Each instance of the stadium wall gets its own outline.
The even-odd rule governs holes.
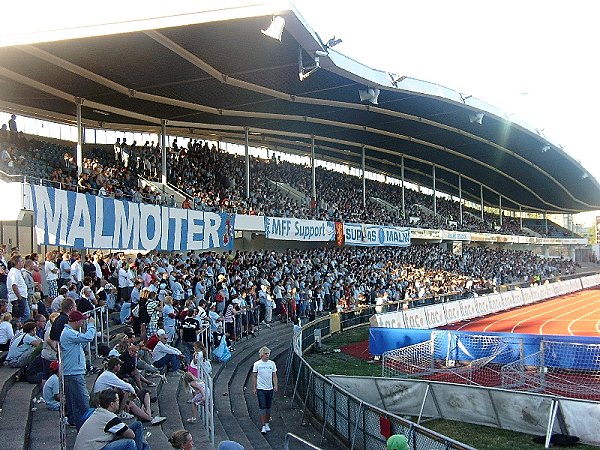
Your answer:
[[[421,423],[424,419],[445,419],[489,426],[535,435],[546,435],[548,440],[551,434],[560,433],[579,437],[582,443],[600,446],[600,436],[597,431],[600,424],[600,403],[526,392],[517,392],[503,389],[419,380],[342,376],[332,375],[328,377],[331,383],[355,395],[365,402],[395,415],[418,417],[417,423]]]
[[[371,328],[371,334],[369,340],[369,350],[372,355],[380,355],[387,351],[429,340],[430,335],[415,330],[427,330],[500,311],[537,302],[584,289],[600,285],[600,274],[548,284],[487,295],[428,306],[373,315],[370,320]],[[582,337],[577,337],[581,343]]]

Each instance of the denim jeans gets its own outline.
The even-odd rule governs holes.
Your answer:
[[[89,410],[89,397],[84,376],[83,374],[81,375],[64,375],[64,382],[69,423],[75,424],[78,431],[82,424],[81,418]]]
[[[131,303],[129,302],[124,302],[120,311],[120,324],[124,324],[131,314]]]
[[[111,442],[107,444],[103,447],[103,450],[150,450],[149,446],[144,440],[144,430],[142,425],[140,421],[135,421],[127,426],[135,433],[135,439],[119,439]]]
[[[28,320],[30,319],[31,311],[29,304],[29,301],[25,301],[24,307],[24,311],[23,315],[22,320],[23,323]]]
[[[152,364],[159,369],[165,366],[170,367],[172,372],[179,370],[180,364],[178,355],[174,354],[168,354],[159,360]]]
[[[192,342],[188,342],[183,340],[181,341],[182,347],[182,352],[184,356],[185,360],[188,364],[191,362],[192,356],[194,352],[194,347]]]

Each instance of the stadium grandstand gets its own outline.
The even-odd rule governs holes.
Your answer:
[[[0,311],[0,328],[8,334],[0,360],[0,436],[15,436],[9,449],[76,448],[77,429],[67,425],[76,406],[64,373],[63,338],[51,339],[50,323],[70,298],[96,320],[86,351],[85,384],[92,393],[102,366],[110,349],[127,364],[127,352],[139,353],[138,372],[119,373],[139,396],[140,406],[119,406],[119,418],[130,424],[135,415],[144,422],[143,437],[152,448],[169,448],[172,433],[186,427],[200,448],[214,449],[222,440],[237,440],[243,448],[381,448],[391,430],[406,433],[414,448],[472,448],[402,417],[434,417],[425,395],[420,412],[407,414],[355,397],[361,390],[340,379],[340,390],[305,366],[302,354],[320,336],[368,323],[384,337],[385,328],[412,329],[417,337],[405,348],[379,346],[385,380],[400,383],[418,376],[430,382],[457,382],[518,393],[534,390],[552,395],[588,391],[598,372],[596,342],[548,341],[540,352],[522,350],[540,343],[526,338],[465,333],[430,329],[596,287],[599,267],[586,238],[571,231],[573,214],[600,209],[600,185],[577,161],[530,126],[508,117],[496,108],[444,86],[367,67],[326,44],[290,3],[237,2],[230,9],[211,1],[140,13],[135,19],[108,24],[0,36],[0,158],[0,190],[6,208],[0,213]],[[280,372],[271,432],[260,426],[263,414],[252,395],[252,366],[262,345],[268,346]],[[195,363],[183,330],[186,314],[198,319],[198,335],[213,366]],[[31,359],[23,366],[9,350],[28,320],[33,320]],[[177,349],[168,369],[146,349],[161,329]],[[50,360],[60,360],[60,405],[53,411],[44,387]],[[587,345],[583,376],[564,361],[576,345]],[[356,410],[340,418],[326,395],[326,384]],[[18,295],[11,286],[17,270],[29,285]],[[193,382],[181,380],[180,363],[198,376]],[[389,427],[364,425],[386,415]],[[522,432],[527,427],[504,423],[504,428]],[[531,428],[549,436],[553,430],[554,416],[548,429]],[[556,350],[566,355],[548,364]],[[559,400],[549,400],[555,417]],[[598,401],[596,391],[581,400]],[[301,334],[291,323],[303,322]]]

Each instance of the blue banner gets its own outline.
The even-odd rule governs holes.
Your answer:
[[[264,217],[265,238],[270,239],[320,242],[333,241],[335,238],[335,230],[334,223],[330,221],[307,220],[291,218]]]
[[[405,247],[410,245],[411,237],[410,228],[406,227],[383,226],[377,225],[349,223],[344,223],[344,237],[345,245],[356,246],[398,246]]]
[[[32,185],[32,193],[38,244],[75,247],[79,248],[116,249],[181,251],[218,249],[233,249],[235,215],[216,213],[130,202],[111,198],[100,197],[36,185]]]

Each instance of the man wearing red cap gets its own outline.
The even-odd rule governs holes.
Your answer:
[[[82,423],[81,419],[83,415],[89,408],[89,396],[84,376],[86,372],[86,359],[84,349],[84,345],[91,342],[96,334],[95,319],[92,317],[88,318],[87,329],[85,333],[79,331],[87,318],[80,312],[75,310],[70,312],[68,316],[69,320],[67,325],[65,325],[60,337],[60,344],[63,368],[64,382],[69,423],[75,425],[79,431]]]
[[[42,394],[43,392],[43,398],[49,410],[58,411],[60,406],[59,380],[57,375],[59,367],[59,363],[56,359],[49,364],[50,373],[52,374],[44,384]]]

